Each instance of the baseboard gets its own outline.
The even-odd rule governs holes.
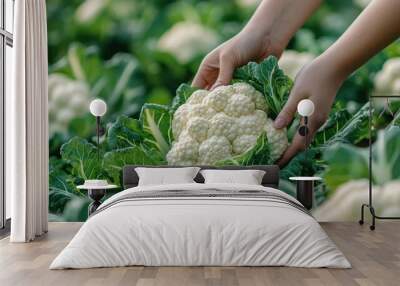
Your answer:
[[[10,232],[11,220],[11,218],[10,218],[6,220],[4,228],[1,228],[0,231],[0,239],[2,239],[8,236],[9,236]]]

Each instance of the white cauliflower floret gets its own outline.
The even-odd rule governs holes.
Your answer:
[[[183,104],[175,111],[174,115],[174,119],[172,122],[172,130],[174,138],[178,138],[182,131],[186,126],[187,120],[188,122],[190,106],[187,104]]]
[[[291,50],[286,50],[282,55],[279,60],[279,65],[280,67],[284,72],[286,74],[290,77],[294,79],[300,70],[306,65],[312,62],[315,57],[313,54],[304,52],[299,52]]]
[[[252,96],[255,103],[256,109],[262,110],[266,112],[267,112],[268,108],[264,96],[258,91],[256,89]]]
[[[81,1],[81,3],[77,8],[75,12],[75,17],[78,22],[87,24],[88,23],[97,17],[100,13],[106,9],[109,3],[109,1],[105,0],[87,0],[85,1]]]
[[[218,161],[231,157],[231,150],[232,148],[230,143],[226,137],[220,136],[213,136],[204,141],[200,146],[199,151],[199,164],[209,165],[213,164]]]
[[[223,113],[219,113],[213,117],[210,121],[210,123],[208,133],[208,138],[215,136],[222,136],[226,137],[230,141],[234,140],[237,135],[238,130],[238,126],[234,118],[228,116]]]
[[[256,90],[252,86],[244,82],[237,82],[238,83],[234,83],[232,86],[236,93],[245,94],[245,95],[250,94],[251,94]]]
[[[232,144],[234,154],[241,154],[247,151],[253,147],[256,143],[258,138],[258,136],[252,135],[241,135],[234,140]]]
[[[189,120],[187,124],[187,131],[189,135],[190,136],[199,142],[200,142],[204,141],[207,137],[208,132],[210,124],[208,120],[200,117],[194,117]]]
[[[360,179],[348,181],[338,187],[330,198],[317,208],[314,210],[313,214],[318,221],[354,221],[360,219],[360,202],[368,202],[368,195],[369,183],[367,179]],[[400,180],[387,181],[384,185],[373,185],[372,189],[374,201],[374,205],[377,215],[384,216],[400,216]]]
[[[229,99],[233,94],[234,93],[234,89],[230,86],[219,86],[208,94],[204,99],[204,104],[212,108],[217,111],[223,111]]]
[[[247,135],[260,135],[264,129],[264,127],[266,123],[267,118],[266,113],[260,110],[256,110],[255,114],[240,117],[238,120],[239,130],[240,130],[240,134]]]
[[[224,112],[228,115],[233,117],[237,117],[251,114],[254,112],[255,108],[255,104],[250,97],[247,96],[243,94],[234,94],[229,100],[224,110]]]
[[[400,77],[394,81],[393,86],[393,90],[398,91],[400,91]],[[395,92],[396,94],[399,92]]]
[[[378,211],[384,216],[399,216],[400,214],[400,180],[393,180],[395,181],[390,181],[385,183],[381,188],[381,197],[379,201],[377,201],[378,203]]]
[[[48,94],[49,100],[48,104],[49,120],[50,125],[49,130],[50,134],[54,134],[56,132],[67,133],[69,122],[74,118],[85,115],[91,100],[89,87],[85,82],[73,80],[61,74],[50,74],[48,81]]]
[[[236,93],[244,94],[245,95],[250,97],[255,104],[255,108],[260,110],[267,111],[267,105],[264,96],[252,86],[244,82],[238,82],[232,85],[232,86]]]
[[[199,143],[194,139],[187,134],[188,133],[183,132],[180,137],[178,141],[174,143],[170,151],[167,155],[167,161],[171,163],[171,164],[184,165],[188,162],[196,162],[198,158],[199,148]],[[185,162],[185,164],[182,163]]]
[[[229,86],[221,86],[210,92],[199,90],[193,93],[186,103],[179,107],[173,116],[172,127],[175,140],[167,156],[168,165],[187,165],[204,164],[209,165],[241,155],[255,146],[260,136],[265,136],[271,148],[271,161],[278,159],[286,148],[288,144],[285,130],[277,130],[273,128],[271,119],[267,117],[267,105],[264,96],[247,83],[240,82]]]
[[[273,162],[280,158],[283,153],[287,148],[288,146],[288,142],[286,128],[284,129],[275,129],[273,125],[273,121],[267,117],[267,121],[265,125],[265,129],[267,136],[268,142],[270,146],[270,155],[271,159]]]
[[[396,94],[400,93],[400,58],[392,58],[385,62],[382,70],[377,73],[374,80],[375,90],[376,95],[381,95]]]
[[[330,221],[334,220],[335,221],[353,220],[359,219],[360,211],[360,202],[368,201],[368,180],[360,180],[350,181],[340,186],[335,192],[330,199],[326,201],[315,210],[314,210],[313,214],[318,221]],[[374,191],[374,201],[376,201],[379,194],[374,186],[373,193]]]
[[[177,148],[172,147],[170,151],[168,153],[166,158],[170,165],[177,165],[184,166],[188,166],[196,164],[196,161],[194,160],[186,160],[182,159],[179,155],[181,153],[179,153]]]
[[[217,112],[214,109],[207,106],[203,104],[194,104],[196,105],[191,105],[189,111],[188,118],[199,117],[200,117],[208,119],[212,118]]]
[[[193,104],[191,105],[197,104],[201,104],[204,99],[209,93],[207,90],[197,90],[192,93],[192,94],[189,98],[187,102],[189,104]]]

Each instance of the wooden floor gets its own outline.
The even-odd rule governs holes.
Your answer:
[[[367,225],[361,226],[355,223],[326,223],[322,225],[329,235],[352,263],[353,268],[348,270],[334,269],[311,269],[280,267],[133,267],[78,270],[48,270],[48,266],[54,258],[74,235],[82,224],[76,223],[50,223],[50,230],[47,235],[29,244],[10,244],[7,238],[0,241],[0,286],[35,285],[69,286],[82,285],[138,285],[142,286],[165,285],[169,286],[190,285],[225,285],[229,286],[240,285],[246,286],[277,285],[368,285],[380,285],[385,286],[400,285],[400,223],[392,222],[379,222],[375,232],[370,232]]]

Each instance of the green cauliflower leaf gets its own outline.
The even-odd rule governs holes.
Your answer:
[[[117,149],[129,147],[132,147],[139,143],[143,141],[143,131],[140,120],[134,119],[123,115],[118,117],[116,121],[109,127],[107,138],[108,144],[111,149]]]
[[[255,146],[246,152],[240,155],[234,156],[226,160],[222,160],[216,163],[217,166],[235,165],[239,166],[258,165],[265,165],[272,164],[270,156],[270,148],[268,143],[267,136],[264,134],[258,138]]]
[[[181,84],[176,91],[176,95],[173,100],[171,104],[170,111],[172,115],[182,104],[183,104],[187,101],[193,92],[197,90],[198,89],[190,86],[191,85],[185,84]]]
[[[323,174],[324,180],[330,189],[334,190],[344,182],[369,177],[368,148],[364,148],[356,147],[346,143],[338,142],[331,146],[324,151],[323,157],[327,164],[327,167]],[[387,129],[378,131],[378,137],[372,148],[372,179],[374,184],[382,185],[389,181],[393,180],[400,179],[400,127],[396,126],[392,126]]]
[[[78,137],[73,137],[75,138],[70,139],[67,143],[63,144],[60,151],[62,159],[64,160],[72,166],[72,174],[77,177],[84,179],[84,180],[101,178],[104,173],[102,169],[103,162],[102,159],[102,153],[98,159],[97,147],[90,143],[86,140]]]
[[[102,59],[98,49],[94,46],[86,47],[77,43],[73,43],[69,48],[66,56],[50,67],[50,73],[61,73],[79,81],[86,82],[90,88],[90,93],[93,98],[101,98],[107,101],[108,110],[105,116],[105,120],[114,120],[118,114],[137,115],[140,111],[141,106],[145,103],[147,97],[145,89],[142,82],[138,76],[139,68],[137,60],[131,54],[119,53],[115,54],[112,58],[107,61]]]
[[[155,104],[145,104],[142,108],[140,116],[140,121],[142,125],[144,138],[144,143],[155,149],[159,151],[161,156],[165,157],[170,148],[170,145],[172,141],[172,117],[168,106],[161,105]]]
[[[273,56],[271,56],[259,63],[251,62],[244,66],[237,69],[234,74],[234,79],[244,81],[250,84],[264,95],[269,109],[268,115],[273,119],[279,114],[287,100],[293,84],[292,80],[287,76],[284,73],[279,67],[277,58]]]
[[[127,165],[158,165],[163,164],[159,157],[153,155],[151,150],[147,150],[144,146],[138,145],[140,146],[134,145],[136,146],[121,149],[117,149],[113,151],[107,152],[104,156],[104,168],[107,173],[112,179],[115,184],[122,185],[121,178],[122,168]]]

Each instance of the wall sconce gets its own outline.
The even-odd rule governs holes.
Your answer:
[[[99,140],[100,136],[104,135],[105,131],[101,126],[101,117],[105,114],[107,110],[107,106],[106,102],[100,99],[95,99],[90,103],[90,107],[89,108],[92,115],[96,117],[96,128],[97,142],[97,146],[98,160],[100,161]]]
[[[311,100],[307,99],[302,99],[299,103],[297,107],[297,110],[300,115],[304,117],[304,120],[303,125],[300,126],[298,131],[301,136],[305,136],[307,140],[307,138],[308,133],[309,135],[308,121],[308,117],[312,115],[314,112],[315,108],[314,104]],[[306,140],[306,145],[307,143],[307,141]]]

